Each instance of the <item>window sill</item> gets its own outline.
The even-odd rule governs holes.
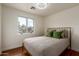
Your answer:
[[[25,35],[30,34],[34,34],[34,32],[32,33],[22,33],[24,34],[18,33],[18,35]]]

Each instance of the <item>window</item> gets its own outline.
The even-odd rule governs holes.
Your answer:
[[[18,32],[22,34],[23,33],[32,33],[34,31],[33,28],[34,27],[33,23],[33,19],[28,18],[24,17],[18,17]]]

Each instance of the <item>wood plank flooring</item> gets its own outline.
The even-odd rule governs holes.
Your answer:
[[[79,56],[79,52],[69,49],[65,50],[61,55],[62,56]]]
[[[3,55],[8,56],[30,56],[30,54],[28,54],[28,52],[22,47],[18,47],[20,48],[10,49],[12,50],[3,51]],[[69,49],[65,50],[60,56],[79,56],[79,52],[74,51]]]

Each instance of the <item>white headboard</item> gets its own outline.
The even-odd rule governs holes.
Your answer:
[[[71,27],[56,27],[52,28],[48,28],[46,32],[48,32],[54,30],[65,30],[67,35],[67,37],[70,41],[70,48],[71,46]]]

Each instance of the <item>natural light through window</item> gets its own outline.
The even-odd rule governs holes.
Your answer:
[[[34,27],[33,23],[33,19],[32,19],[25,17],[18,17],[18,29],[19,33],[23,34],[24,33],[32,33],[33,31],[33,27]]]
[[[18,17],[18,21],[20,26],[25,25],[26,27],[26,18],[20,17]]]
[[[33,20],[32,19],[28,19],[28,27],[33,27]]]

